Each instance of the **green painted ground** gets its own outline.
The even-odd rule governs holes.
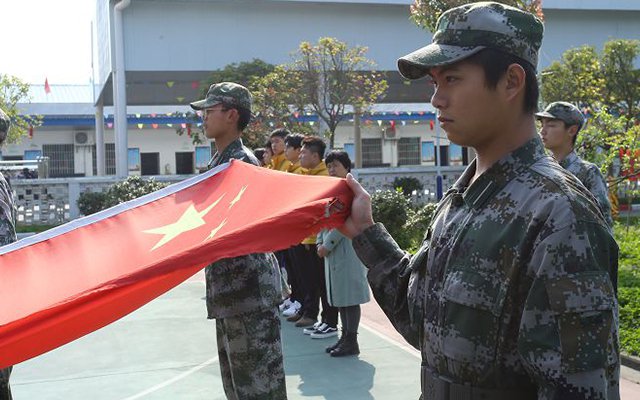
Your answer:
[[[205,320],[204,287],[201,279],[197,276],[132,314],[103,329],[56,350],[16,366],[11,381],[15,399],[114,400],[157,399],[224,399],[219,372],[215,343],[214,322]],[[285,362],[289,399],[319,399],[346,400],[373,399],[414,400],[419,397],[419,360],[416,355],[363,326],[359,336],[362,354],[358,357],[334,359],[328,356],[323,349],[336,338],[320,340],[311,339],[285,320],[283,327]]]

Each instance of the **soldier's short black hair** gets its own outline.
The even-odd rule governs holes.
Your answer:
[[[505,74],[509,65],[514,64],[520,65],[526,73],[525,88],[523,111],[533,113],[537,111],[539,96],[539,90],[535,67],[528,62],[518,57],[493,48],[487,48],[463,60],[482,67],[484,71],[486,84],[488,88],[495,89],[499,81]]]
[[[295,149],[299,149],[301,148],[303,139],[304,139],[304,135],[297,133],[291,133],[284,138],[285,146],[289,146],[294,148]]]
[[[274,130],[273,130],[270,135],[270,138],[277,137],[279,137],[283,139],[284,140],[287,135],[291,134],[291,133],[288,129],[284,128],[278,128]]]
[[[302,142],[302,146],[306,147],[312,152],[317,154],[322,161],[326,149],[326,145],[323,140],[319,137],[311,135],[309,135],[304,138]]]
[[[340,162],[349,173],[351,170],[351,161],[349,156],[347,152],[340,150],[334,150],[329,152],[325,158],[325,164],[328,164],[334,161]]]

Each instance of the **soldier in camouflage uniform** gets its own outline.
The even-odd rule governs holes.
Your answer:
[[[216,261],[205,269],[208,318],[216,320],[217,343],[223,383],[227,398],[240,400],[253,399],[286,399],[286,392],[279,319],[277,306],[281,301],[281,279],[277,261],[272,253],[258,253]],[[191,107],[201,113],[205,133],[208,138],[215,140],[216,151],[208,166],[212,168],[235,159],[256,165],[260,165],[252,152],[241,143],[241,134],[251,118],[251,95],[245,87],[234,83],[224,82],[210,86],[206,99],[191,103]]]
[[[541,122],[540,135],[545,147],[550,151],[561,166],[576,176],[591,193],[595,198],[609,226],[613,225],[611,210],[606,182],[599,168],[594,164],[582,159],[575,153],[574,148],[577,136],[585,121],[584,116],[575,105],[565,102],[553,102],[542,112],[535,114]]]
[[[619,356],[616,284],[618,248],[592,197],[581,183],[546,154],[534,123],[538,94],[535,67],[543,30],[541,22],[532,15],[498,3],[485,2],[460,6],[441,15],[433,43],[398,60],[400,73],[411,80],[430,75],[436,87],[431,101],[448,138],[456,144],[473,147],[478,155],[440,202],[418,252],[412,257],[401,249],[382,226],[373,222],[370,195],[351,176],[346,179],[355,194],[350,215],[341,230],[353,239],[354,250],[369,269],[368,279],[376,299],[397,330],[422,353],[422,399],[431,400],[619,399]]]
[[[0,172],[0,247],[16,241],[14,204],[13,200],[12,191],[9,184]],[[8,367],[0,370],[0,400],[8,400],[12,399],[11,391],[9,381],[12,367]],[[9,117],[0,108],[0,148],[7,137],[11,122]]]

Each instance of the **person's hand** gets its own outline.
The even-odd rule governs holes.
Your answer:
[[[328,253],[327,248],[321,244],[317,246],[317,253],[320,258],[325,258]]]
[[[353,238],[361,233],[367,228],[375,224],[374,223],[372,215],[371,198],[369,194],[349,172],[346,178],[346,182],[351,190],[353,191],[354,195],[351,207],[351,211],[350,215],[342,226],[338,228],[341,233],[350,238]]]

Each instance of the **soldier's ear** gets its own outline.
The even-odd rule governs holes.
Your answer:
[[[524,69],[521,65],[515,63],[508,66],[504,76],[505,82],[505,88],[508,100],[513,100],[519,95],[524,96],[525,89],[526,83],[526,73]]]
[[[569,134],[572,138],[577,135],[579,127],[577,126],[579,125],[573,125],[568,128],[568,132]]]

